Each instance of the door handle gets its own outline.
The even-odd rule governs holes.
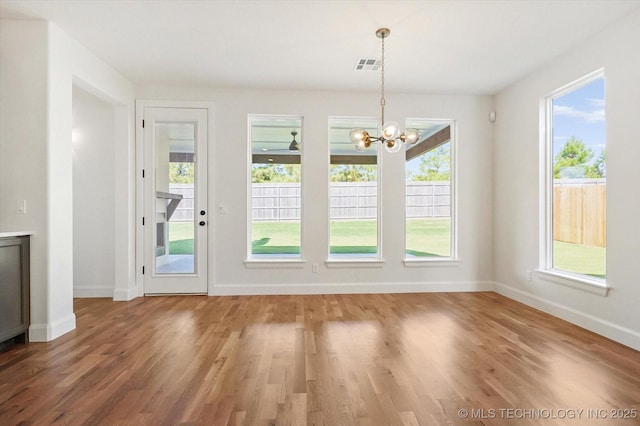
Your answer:
[[[206,222],[204,221],[200,221],[199,224],[201,226],[205,226],[206,224]]]

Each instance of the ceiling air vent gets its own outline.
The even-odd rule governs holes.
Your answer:
[[[356,72],[357,71],[377,71],[381,66],[381,61],[376,59],[370,59],[362,58],[364,59],[359,59],[355,67]]]

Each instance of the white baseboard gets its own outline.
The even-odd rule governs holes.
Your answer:
[[[120,288],[112,289],[109,297],[113,297],[113,301],[129,301],[135,299],[138,295],[138,289],[135,287],[131,288]]]
[[[74,286],[73,291],[73,298],[112,298],[114,293],[113,287],[78,287]]]
[[[75,329],[76,327],[76,319],[75,314],[72,313],[66,317],[53,323],[43,324],[32,324],[29,328],[29,341],[34,342],[47,342],[55,339]]]
[[[639,351],[640,351],[640,333],[636,331],[605,320],[560,304],[500,283],[495,283],[495,292],[504,296],[525,304],[562,319]]]
[[[426,282],[384,283],[331,283],[286,285],[282,284],[218,284],[209,289],[209,296],[262,295],[327,294],[357,294],[380,293],[412,293],[435,292],[465,292],[494,291],[494,282],[482,281],[463,282]]]
[[[129,301],[139,296],[136,288],[118,288],[114,289],[113,287],[74,287],[73,298],[111,298],[115,301]]]
[[[29,327],[29,342],[45,342],[49,341],[48,338],[49,334],[49,327],[45,324],[31,324]]]

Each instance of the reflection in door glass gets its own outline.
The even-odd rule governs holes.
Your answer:
[[[155,143],[156,161],[155,180],[156,200],[155,204],[156,250],[156,273],[178,274],[195,272],[195,257],[194,248],[195,232],[194,225],[196,218],[194,210],[195,203],[195,123],[162,122],[155,125]]]

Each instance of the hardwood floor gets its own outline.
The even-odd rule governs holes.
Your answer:
[[[0,424],[78,424],[343,425],[617,424],[628,425],[640,424],[640,353],[494,293],[431,293],[427,294],[221,297],[189,296],[139,298],[129,303],[98,299],[76,299],[77,329],[53,342],[19,345],[0,355]],[[629,417],[625,420],[612,419],[616,414]]]

